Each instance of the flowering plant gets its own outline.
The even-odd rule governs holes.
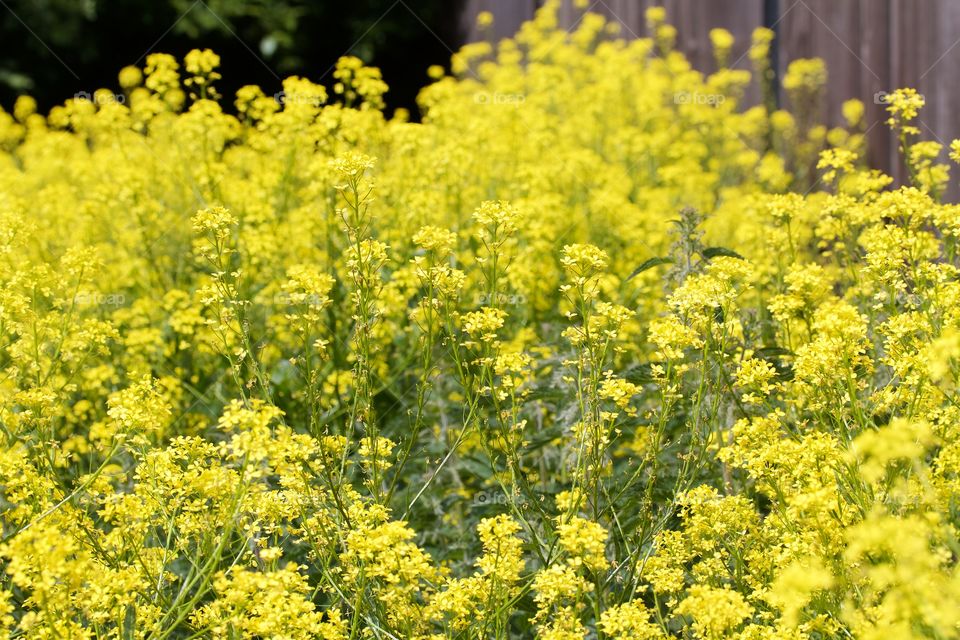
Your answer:
[[[0,627],[21,638],[611,638],[952,638],[960,635],[957,526],[960,467],[960,278],[958,206],[940,200],[950,174],[938,144],[916,140],[920,95],[900,90],[889,101],[890,119],[911,170],[907,186],[863,165],[862,104],[845,105],[850,127],[828,130],[816,120],[826,72],[819,60],[793,63],[785,81],[794,111],[742,103],[749,73],[728,69],[731,34],[712,31],[719,71],[704,77],[673,49],[674,31],[657,8],[648,13],[654,38],[624,41],[601,16],[588,13],[571,34],[557,29],[557,2],[551,0],[511,41],[467,46],[421,95],[423,123],[385,114],[380,73],[349,57],[339,63],[332,92],[303,78],[286,79],[282,103],[253,85],[238,92],[233,115],[218,102],[218,56],[198,50],[183,62],[158,53],[120,75],[127,101],[71,100],[43,117],[28,97],[0,116]],[[765,83],[771,33],[754,35],[750,58]],[[676,96],[722,95],[706,104]]]

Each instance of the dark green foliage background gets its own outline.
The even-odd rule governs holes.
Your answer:
[[[222,57],[221,91],[228,97],[243,84],[260,84],[269,95],[280,90],[280,78],[298,74],[329,85],[332,81],[332,67],[339,56],[349,53],[381,68],[391,89],[387,97],[388,106],[414,109],[416,92],[426,81],[427,66],[446,63],[463,38],[458,25],[463,0],[0,0],[0,105],[9,110],[16,96],[26,92],[36,97],[43,111],[82,91],[90,93],[101,87],[116,89],[118,69],[129,64],[142,64],[148,52],[166,52],[181,57],[191,48],[213,48]]]

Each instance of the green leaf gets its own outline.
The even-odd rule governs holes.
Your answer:
[[[630,274],[626,280],[629,281],[641,273],[653,267],[665,264],[672,264],[674,259],[667,257],[655,257],[647,260],[638,267]]]
[[[623,378],[632,383],[641,385],[649,383],[655,380],[652,374],[652,366],[648,363],[642,363],[629,368],[622,374]]]
[[[755,355],[762,358],[784,356],[792,356],[795,354],[788,349],[776,346],[772,346],[768,347],[763,347],[755,350]]]
[[[703,258],[708,260],[715,257],[720,256],[731,257],[743,260],[745,260],[745,258],[733,250],[722,247],[708,247],[703,250],[701,254]]]

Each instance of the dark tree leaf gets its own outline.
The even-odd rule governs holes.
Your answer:
[[[743,256],[730,249],[722,247],[707,247],[702,252],[702,257],[708,260],[720,256],[731,257],[744,260]]]
[[[667,257],[655,257],[649,259],[644,262],[631,273],[626,280],[629,281],[641,273],[653,267],[665,264],[672,264],[674,259]]]
[[[790,356],[794,355],[793,352],[786,348],[775,346],[771,346],[769,347],[763,347],[755,350],[755,355],[762,358],[785,356]]]
[[[648,363],[642,363],[634,366],[626,370],[623,374],[623,378],[634,384],[646,384],[654,381],[652,373],[652,366]]]

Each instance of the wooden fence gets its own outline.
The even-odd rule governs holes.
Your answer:
[[[869,162],[902,178],[903,171],[897,156],[896,145],[883,122],[886,116],[884,106],[875,99],[878,93],[902,87],[914,87],[925,96],[927,105],[920,116],[919,126],[925,139],[938,140],[948,146],[951,140],[960,137],[960,82],[952,82],[960,73],[960,0],[590,0],[590,9],[622,24],[622,33],[628,37],[645,37],[644,11],[651,5],[665,5],[669,20],[678,30],[677,45],[698,69],[709,73],[714,67],[708,33],[714,27],[724,27],[738,39],[731,58],[739,69],[750,66],[745,54],[753,28],[769,23],[778,32],[778,74],[781,79],[789,62],[798,58],[820,57],[826,61],[829,77],[826,118],[829,124],[841,123],[840,105],[847,99],[857,97],[866,105],[866,125],[869,130]],[[529,19],[543,0],[466,0],[462,25],[469,40],[476,40],[475,15],[484,9],[494,14],[493,38],[511,36],[523,21]],[[567,3],[562,10],[562,25],[574,29],[581,13]]]

